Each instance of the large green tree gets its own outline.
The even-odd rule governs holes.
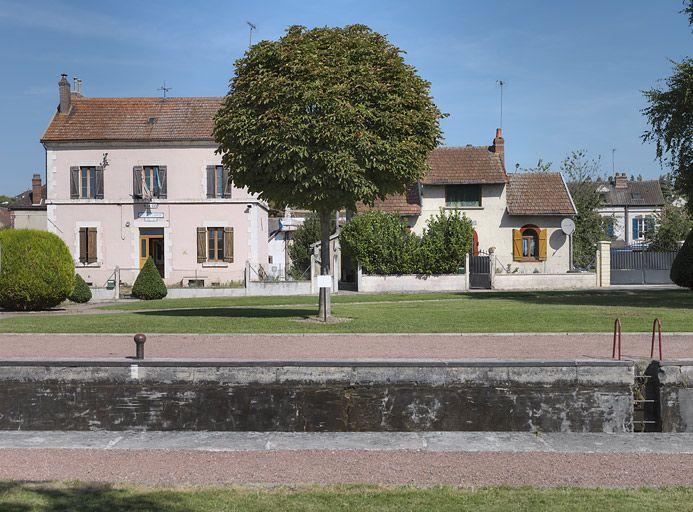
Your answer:
[[[329,274],[329,241],[331,213],[344,208],[353,209],[359,200],[370,204],[376,199],[401,192],[426,173],[426,156],[441,140],[439,121],[442,115],[430,97],[430,84],[419,76],[413,67],[405,63],[402,52],[383,36],[362,25],[353,25],[342,28],[307,28],[293,25],[278,41],[263,41],[253,46],[236,63],[229,90],[215,118],[214,134],[222,160],[235,184],[269,201],[316,211],[321,219],[321,274]],[[320,296],[320,315],[330,316],[329,290],[323,289]]]
[[[672,169],[674,175],[676,188],[687,200],[689,212],[693,213],[693,58],[687,57],[680,62],[672,61],[673,74],[664,80],[665,87],[643,91],[648,104],[642,111],[650,125],[642,137],[644,142],[655,142],[657,158]],[[689,17],[689,22],[693,27],[693,0],[686,0],[683,12]]]

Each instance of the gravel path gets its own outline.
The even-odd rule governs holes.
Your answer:
[[[221,358],[267,360],[285,359],[290,360],[423,358],[458,359],[473,358],[542,359],[611,358],[612,334],[522,334],[513,335],[484,334],[428,335],[415,334],[377,335],[365,334],[341,335],[149,335],[145,347],[146,357],[173,358]],[[63,334],[0,334],[0,357],[71,357],[75,358],[131,356],[134,352],[133,336],[92,334],[85,335]],[[663,342],[665,359],[693,358],[693,334],[665,334]],[[623,358],[649,358],[651,335],[642,333],[623,334]]]
[[[467,453],[438,453],[407,451],[326,451],[224,452],[129,450],[2,449],[0,453],[0,480],[44,481],[49,480],[72,480],[153,484],[327,484],[350,483],[478,486],[488,485],[583,486],[623,486],[628,487],[693,484],[693,455],[564,453],[501,453],[497,452]]]

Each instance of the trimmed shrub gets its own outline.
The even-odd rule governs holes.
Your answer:
[[[683,245],[677,254],[672,264],[670,272],[670,277],[673,282],[679,286],[689,288],[693,290],[693,230],[688,235]]]
[[[294,233],[288,251],[291,262],[290,274],[293,278],[298,279],[310,277],[310,273],[306,271],[310,265],[311,257],[311,252],[310,245],[321,240],[321,230],[319,216],[312,213]]]
[[[438,215],[429,219],[421,240],[417,261],[417,272],[424,274],[456,274],[460,267],[464,266],[466,254],[470,252],[473,241],[473,229],[470,219],[456,211],[448,213],[441,211]]]
[[[144,300],[154,300],[164,298],[167,294],[167,289],[151,257],[146,261],[134,283],[132,290],[132,295],[137,298]]]
[[[90,301],[92,297],[91,291],[89,287],[82,277],[78,274],[75,274],[75,283],[74,288],[70,296],[69,295],[69,300],[76,303],[86,303]]]
[[[1,266],[0,271],[0,307],[13,310],[41,310],[53,308],[65,300],[74,289],[74,263],[69,249],[59,237],[46,231],[30,230],[1,230],[0,235]]]
[[[371,274],[406,274],[414,272],[419,243],[419,239],[407,229],[399,215],[377,211],[371,211],[356,216],[343,227],[340,234],[340,244],[345,253],[359,262],[364,272]]]

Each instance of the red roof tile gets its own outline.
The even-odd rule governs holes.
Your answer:
[[[213,118],[222,101],[220,97],[164,98],[86,98],[73,95],[71,111],[66,115],[56,113],[42,137],[42,141],[100,141],[104,140],[141,141],[202,140],[212,142]]]
[[[416,184],[409,188],[406,193],[387,196],[385,200],[375,200],[373,207],[362,203],[357,204],[357,211],[358,213],[374,210],[395,213],[405,216],[412,215],[419,215],[421,211],[418,188]]]
[[[486,146],[470,146],[463,147],[445,147],[437,148],[429,155],[428,162],[431,169],[421,182],[425,185],[443,184],[502,183],[507,183],[507,176],[505,172],[501,155],[492,151]]]
[[[510,215],[575,215],[576,213],[570,194],[560,173],[548,172],[526,172],[510,174],[507,192],[507,210]]]

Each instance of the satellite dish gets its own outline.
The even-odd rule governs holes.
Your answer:
[[[575,224],[573,220],[569,218],[564,218],[561,222],[561,228],[565,235],[571,235],[574,233],[575,229]]]

